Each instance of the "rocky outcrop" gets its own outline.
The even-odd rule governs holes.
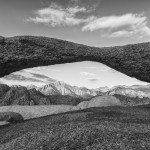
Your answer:
[[[84,109],[94,107],[101,107],[116,106],[121,106],[121,104],[120,100],[113,96],[97,96],[93,98],[89,101],[84,101],[77,105],[77,107],[81,108],[79,109]]]
[[[0,112],[0,121],[10,122],[11,123],[16,122],[20,122],[24,120],[24,118],[22,117],[23,116],[18,113],[12,112]]]
[[[130,45],[116,47],[102,48],[91,47],[83,45],[51,38],[42,37],[24,36],[19,37],[5,38],[1,37],[0,40],[0,78],[11,73],[22,69],[34,67],[39,66],[43,66],[70,62],[85,61],[94,61],[102,63],[123,73],[129,76],[134,77],[140,80],[150,82],[150,60],[149,62],[150,56],[150,43],[145,43]]]
[[[0,84],[0,98],[2,98],[5,93],[9,90],[10,90],[10,87],[8,85],[4,84]]]
[[[18,105],[47,105],[51,104],[49,98],[44,95],[35,89],[31,89],[29,90],[25,87],[21,86],[9,87],[7,85],[3,85],[3,86],[2,90],[0,90],[1,91],[4,91],[0,98],[0,106]],[[6,87],[10,89],[6,90],[5,89],[7,88]],[[2,87],[2,85],[0,85],[0,87]]]

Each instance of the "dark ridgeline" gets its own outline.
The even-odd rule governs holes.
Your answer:
[[[39,66],[56,64],[63,63],[71,62],[86,61],[94,61],[102,63],[108,65],[108,66],[117,70],[129,76],[134,77],[140,80],[150,82],[150,60],[149,62],[150,56],[150,43],[145,43],[128,45],[124,46],[111,47],[105,48],[107,47],[100,48],[92,47],[61,40],[50,38],[43,37],[25,36],[20,36],[16,37],[6,38],[1,37],[0,40],[0,78],[11,73],[22,69],[34,67]]]

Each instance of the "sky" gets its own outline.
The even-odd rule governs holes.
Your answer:
[[[19,35],[29,35],[44,36],[62,39],[92,46],[96,46],[101,47],[106,46],[123,45],[131,43],[135,43],[148,42],[150,39],[150,0],[0,0],[0,32],[1,36],[9,37]]]
[[[10,75],[1,79],[0,78],[0,82],[4,82],[5,84],[12,85],[25,85],[23,86],[32,85],[41,86],[57,81],[62,81],[70,85],[75,86],[82,87],[86,87],[90,89],[102,87],[112,87],[120,85],[124,85],[128,86],[135,85],[148,85],[148,83],[140,81],[134,78],[129,77],[115,70],[110,68],[103,64],[95,62],[85,61],[83,62],[70,63],[55,65],[47,66],[31,68],[27,69],[17,72],[13,73],[13,75]]]
[[[52,38],[56,38],[66,40],[91,46],[104,47],[129,44],[133,43],[150,42],[150,0],[0,0],[0,36],[9,37],[21,35],[27,35],[44,36]],[[81,63],[65,64],[43,67],[38,67],[38,68],[20,72],[21,75],[28,76],[28,78],[32,78],[32,74],[27,71],[36,71],[37,73],[41,73],[49,78],[53,78],[57,80],[64,81],[72,85],[83,86],[90,88],[95,88],[105,86],[125,85],[142,84],[147,84],[132,78],[128,77],[107,67],[102,64],[94,62],[79,62]],[[23,80],[19,75],[15,81],[7,78],[7,82],[16,84]],[[45,84],[45,81],[39,83],[37,77],[35,82],[31,79],[25,79],[30,81],[39,85]],[[11,78],[15,78],[12,75]]]

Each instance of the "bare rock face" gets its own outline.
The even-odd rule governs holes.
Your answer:
[[[10,87],[6,85],[2,84],[0,84],[0,106],[17,105],[50,105],[51,103],[50,104],[50,99],[35,89],[31,89],[29,90],[25,87],[21,86],[15,87]]]
[[[10,87],[8,85],[4,84],[0,84],[0,100],[6,92],[10,90]]]
[[[0,40],[0,78],[11,73],[22,69],[34,67],[39,66],[44,66],[48,65],[64,63],[82,61],[94,61],[102,63],[125,74],[129,76],[134,77],[140,80],[150,82],[150,60],[149,62],[150,56],[150,43],[145,43],[137,44],[122,46],[115,47],[101,48],[91,47],[83,45],[51,38],[42,37],[24,36],[7,38],[1,37]]]

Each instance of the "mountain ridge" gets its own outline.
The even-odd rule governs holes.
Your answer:
[[[86,104],[93,99],[98,99],[104,96],[109,100],[109,97],[113,96],[114,97],[120,100],[120,101],[123,106],[127,106],[142,105],[150,104],[150,93],[148,92],[150,89],[149,85],[143,86],[117,86],[113,88],[107,89],[109,91],[103,92],[97,90],[100,89],[101,91],[101,88],[90,90],[86,88],[78,87],[69,85],[63,82],[59,82],[49,84],[45,86],[39,87],[33,86],[33,85],[25,87],[21,86],[12,86],[10,87],[4,84],[0,84],[0,105],[2,106],[15,105],[30,105],[28,106],[35,105],[70,105],[75,106],[79,104],[80,103]],[[96,103],[95,101],[92,102]],[[99,103],[102,104],[102,102]]]

